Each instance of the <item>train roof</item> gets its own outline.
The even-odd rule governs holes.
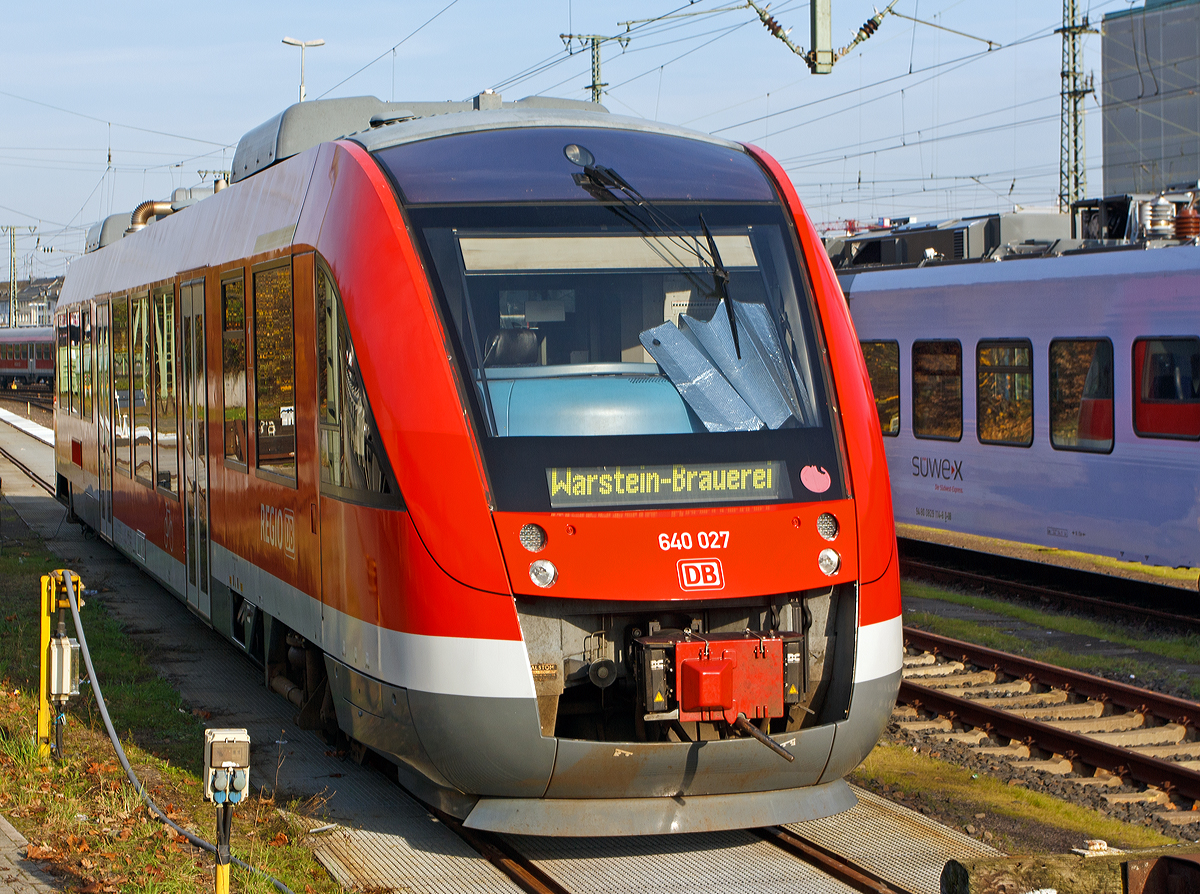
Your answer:
[[[350,138],[371,152],[393,146],[453,134],[497,129],[558,126],[608,128],[664,134],[708,142],[731,148],[738,144],[692,130],[640,119],[610,114],[604,106],[584,101],[535,96],[505,103],[499,93],[483,93],[466,102],[387,102],[368,96],[296,103],[247,133],[239,142],[234,156],[232,182],[239,181],[325,141]]]
[[[0,343],[22,343],[52,341],[54,336],[54,331],[52,327],[41,326],[37,327],[4,327],[0,328]]]
[[[1017,283],[1140,275],[1196,274],[1200,269],[1200,247],[1191,244],[1158,248],[1149,247],[1144,243],[1135,243],[1123,250],[1067,255],[1056,255],[1001,262],[935,265],[920,267],[855,268],[836,271],[843,290],[851,299],[857,294],[910,290],[930,290],[936,288],[963,288],[962,298],[971,300],[970,287],[991,283]]]

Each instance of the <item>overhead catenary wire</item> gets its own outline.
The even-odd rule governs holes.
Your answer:
[[[153,800],[134,772],[114,728],[103,697],[87,643],[79,612],[73,581],[73,574],[65,572],[63,578],[77,637],[88,674],[90,684],[103,722],[118,758],[132,786],[156,818],[185,838],[194,846],[215,855],[218,849],[209,842],[187,831],[171,820]],[[282,881],[235,857],[232,861],[242,868],[270,882],[282,894],[295,894]]]

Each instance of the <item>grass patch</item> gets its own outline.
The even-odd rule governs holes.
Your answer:
[[[1200,636],[1164,637],[1159,634],[1147,632],[1143,635],[1132,634],[1128,628],[1071,615],[1055,613],[1042,609],[998,599],[952,591],[920,583],[903,582],[902,595],[919,598],[928,598],[974,608],[1009,617],[1035,626],[1126,646],[1173,660],[1200,665]]]
[[[68,704],[64,762],[39,758],[36,743],[40,575],[62,563],[19,521],[9,505],[0,500],[1,528],[10,539],[17,530],[24,539],[4,541],[0,556],[0,734],[0,808],[30,841],[29,857],[58,878],[65,890],[89,894],[130,891],[170,894],[211,888],[214,860],[152,817],[124,776],[102,725],[89,687]],[[215,806],[204,803],[198,773],[202,753],[203,727],[172,687],[151,668],[145,651],[124,635],[120,624],[104,609],[102,593],[81,611],[89,645],[112,719],[136,773],[159,806],[180,826],[211,841],[215,833]],[[234,813],[232,851],[236,856],[281,879],[298,894],[330,894],[340,889],[299,840],[321,821],[319,803],[278,804],[255,793]],[[234,891],[272,893],[272,884],[236,868],[231,871]]]
[[[1012,852],[1051,850],[1081,845],[1086,838],[1101,838],[1118,847],[1127,849],[1159,847],[1178,843],[1152,829],[1114,819],[1096,811],[989,777],[912,750],[902,745],[879,744],[850,778],[857,784],[892,797],[917,809],[926,808],[945,822],[963,829],[967,824],[996,830],[995,847]]]

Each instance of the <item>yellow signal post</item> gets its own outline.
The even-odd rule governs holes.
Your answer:
[[[83,585],[79,576],[71,571],[59,569],[42,576],[40,599],[40,695],[38,712],[37,741],[39,758],[50,757],[55,738],[54,734],[55,711],[60,710],[67,699],[61,694],[52,694],[51,668],[52,664],[51,647],[53,616],[59,612],[59,625],[64,628],[55,632],[53,636],[65,636],[65,619],[62,613],[70,608],[65,589],[65,575],[70,575],[79,607],[83,606]],[[57,704],[52,707],[50,699],[53,695]]]

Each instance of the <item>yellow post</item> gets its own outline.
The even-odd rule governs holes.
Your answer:
[[[215,883],[215,894],[229,894],[230,874],[230,864],[227,863],[223,864],[218,863],[216,866]]]
[[[51,755],[51,709],[48,699],[49,677],[49,651],[52,616],[57,606],[57,595],[55,579],[51,573],[41,576],[40,625],[40,697],[38,713],[37,741],[39,757],[44,759]]]
[[[45,758],[51,755],[53,709],[49,700],[50,662],[49,653],[54,615],[60,609],[69,609],[69,602],[66,596],[64,575],[70,574],[78,606],[83,607],[83,584],[78,574],[64,569],[59,569],[41,576],[40,621],[40,691],[37,739],[39,758]]]

